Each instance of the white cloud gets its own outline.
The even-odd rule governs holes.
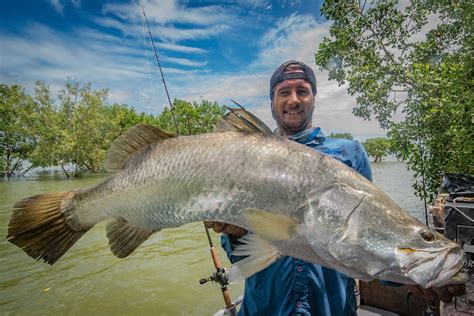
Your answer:
[[[207,52],[205,49],[203,49],[195,47],[188,46],[175,44],[171,43],[155,42],[155,46],[158,48],[164,49],[166,50],[184,53],[190,53],[195,54],[193,53],[201,54]]]
[[[73,7],[78,8],[80,8],[82,6],[81,1],[82,0],[70,0],[70,4],[71,3]]]
[[[98,41],[108,43],[116,43],[120,41],[121,41],[121,39],[117,37],[97,30],[92,28],[85,27],[81,27],[75,30],[75,35],[82,39],[87,40]]]
[[[172,25],[167,26],[161,25],[151,25],[150,28],[154,37],[166,42],[177,42],[185,40],[197,40],[210,38],[218,35],[229,29],[229,26],[222,24],[218,24],[202,28],[190,28],[176,27]],[[148,34],[148,31],[144,31],[142,24],[133,24],[109,17],[94,17],[93,21],[99,25],[109,28],[113,28],[121,31],[126,36],[131,36],[137,38],[143,37],[143,34]]]
[[[202,67],[207,65],[207,61],[194,61],[189,59],[181,58],[177,58],[165,56],[163,59],[165,61],[173,63],[179,65],[197,67]]]
[[[126,100],[130,99],[132,96],[131,92],[119,89],[109,89],[108,94],[108,101],[112,103],[117,103],[121,104],[122,103],[126,103]]]
[[[105,46],[112,44],[119,44],[123,47],[130,47],[135,46],[138,42],[143,43],[144,40],[147,48],[151,49],[151,44],[149,44],[149,38],[147,34],[134,34],[133,38],[126,38],[113,36],[103,32],[90,28],[83,27],[76,30],[74,33],[77,37],[97,43],[101,43]],[[207,52],[205,49],[189,46],[155,41],[155,47],[160,50],[164,50],[169,51],[190,54],[203,54]],[[107,26],[111,25],[106,22],[96,18],[97,24]],[[126,28],[124,24],[124,29]]]
[[[61,2],[60,0],[48,0],[48,2],[58,14],[63,15],[64,6]]]
[[[142,29],[140,25],[136,24],[135,25],[126,23],[114,18],[100,16],[102,17],[93,17],[92,20],[97,24],[104,27],[117,29],[118,30],[122,32],[125,36],[140,37],[141,37],[143,33]]]
[[[69,3],[75,8],[81,8],[81,0],[62,0],[64,1],[58,0],[47,0],[47,1],[59,15],[63,16],[64,14],[64,9],[65,3]]]
[[[297,59],[302,61],[313,67],[315,66],[314,55],[320,43],[325,36],[329,35],[328,31],[329,23],[317,23],[313,17],[308,15],[299,15],[293,14],[287,18],[279,20],[274,28],[265,34],[261,40],[261,50],[256,60],[252,65],[254,67],[274,67],[289,59]]]
[[[166,41],[171,41],[173,42],[187,40],[194,40],[205,39],[216,36],[220,34],[229,29],[229,27],[225,25],[217,25],[206,28],[186,28],[188,29],[181,28],[177,28],[173,26],[157,26],[152,28],[152,34]]]
[[[156,23],[163,24],[176,22],[181,23],[199,25],[213,25],[233,18],[233,15],[226,12],[225,8],[216,5],[200,7],[187,7],[178,5],[175,0],[146,0],[142,1],[147,19],[150,23]],[[141,9],[137,3],[134,2],[129,4],[115,3],[105,5],[103,9],[104,13],[111,13],[125,20],[132,22],[137,22],[141,19],[136,13],[137,11],[141,15]]]
[[[272,5],[272,1],[266,0],[236,0],[236,4],[239,6],[246,7],[255,8],[259,8],[270,9]]]
[[[290,7],[294,7],[299,6],[302,4],[302,0],[280,0],[280,4],[282,8]]]

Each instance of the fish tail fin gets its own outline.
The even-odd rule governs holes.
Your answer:
[[[48,264],[53,264],[88,230],[76,230],[70,227],[66,220],[66,211],[70,212],[72,205],[72,201],[75,193],[71,191],[69,192],[63,192],[37,195],[21,200],[14,205],[8,229],[7,239],[24,251],[30,256],[37,260],[43,259]]]

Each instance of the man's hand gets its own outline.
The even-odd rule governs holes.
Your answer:
[[[431,301],[437,301],[441,300],[445,303],[451,303],[453,296],[459,296],[463,295],[466,291],[466,284],[448,284],[448,285],[426,289],[420,286],[414,285],[406,285],[409,291],[416,295],[420,295]]]
[[[220,222],[217,222],[205,221],[205,225],[207,228],[211,228],[216,232],[218,233],[222,233],[228,235],[232,235],[236,238],[238,238],[246,234],[247,232],[248,231],[238,226],[233,225]]]

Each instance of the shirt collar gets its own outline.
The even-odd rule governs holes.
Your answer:
[[[319,127],[312,127],[293,135],[288,135],[287,138],[298,143],[307,145],[307,144],[311,143],[318,144],[323,143],[326,137],[322,131]],[[276,129],[275,134],[278,134],[278,131]]]

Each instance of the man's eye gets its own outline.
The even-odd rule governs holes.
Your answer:
[[[298,94],[302,95],[306,95],[310,93],[309,92],[308,90],[300,90],[299,89]]]
[[[290,93],[286,90],[283,90],[278,93],[278,94],[282,96],[285,96],[289,94]]]

